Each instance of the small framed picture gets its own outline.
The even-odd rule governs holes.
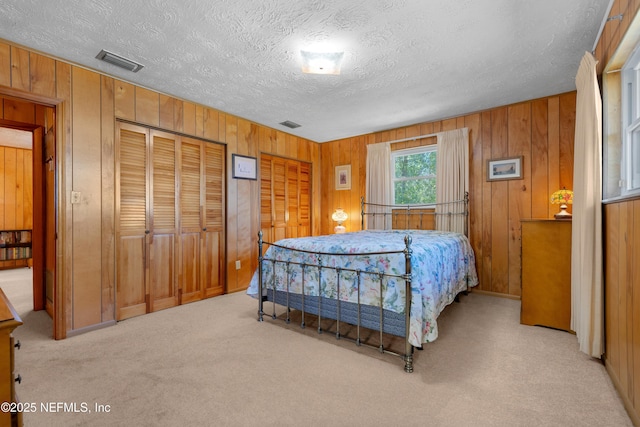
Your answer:
[[[351,190],[351,165],[344,165],[340,166],[335,166],[335,190]]]
[[[245,156],[234,154],[232,154],[232,177],[239,179],[244,179],[257,180],[257,161],[255,157]]]
[[[518,156],[516,157],[488,160],[487,163],[487,181],[518,179],[523,179],[522,168],[523,156]]]

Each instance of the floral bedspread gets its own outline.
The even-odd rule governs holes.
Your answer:
[[[369,230],[348,233],[279,240],[276,244],[292,249],[335,254],[350,254],[397,251],[405,250],[404,236],[411,236],[412,297],[409,340],[412,345],[419,346],[423,343],[434,341],[438,335],[436,319],[445,307],[452,302],[457,294],[466,288],[468,278],[470,287],[478,285],[474,254],[466,236],[458,233],[426,230]],[[379,307],[381,298],[384,308],[399,313],[405,313],[405,283],[401,278],[387,277],[381,282],[378,274],[367,274],[382,272],[393,275],[403,275],[405,271],[405,256],[403,252],[390,254],[341,256],[319,255],[312,253],[292,251],[271,245],[264,255],[264,259],[273,259],[308,265],[304,269],[304,294],[312,296],[338,297],[338,283],[336,270],[321,269],[322,279],[319,284],[319,269],[310,265],[319,265],[361,271],[360,303]],[[303,269],[299,264],[289,264],[289,284],[284,264],[277,263],[275,289],[301,294]],[[358,294],[356,272],[342,270],[340,278],[339,298],[343,301],[358,302]],[[263,261],[263,291],[273,288],[273,262]],[[256,297],[258,292],[258,272],[256,270],[246,294]]]

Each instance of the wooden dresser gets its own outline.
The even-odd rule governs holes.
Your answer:
[[[14,350],[20,346],[15,343],[12,334],[13,330],[22,324],[22,321],[10,303],[3,291],[0,288],[0,403],[7,402],[18,402],[15,390],[16,379],[14,371]],[[0,411],[0,426],[22,426],[22,414]]]
[[[521,324],[543,326],[570,331],[571,305],[571,220],[553,220],[521,220],[522,256],[522,271]]]

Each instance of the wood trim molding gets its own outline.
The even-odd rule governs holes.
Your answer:
[[[5,127],[14,129],[27,131],[31,132],[36,129],[40,127],[42,127],[36,124],[31,124],[2,119],[0,117],[0,127]]]
[[[24,100],[43,105],[51,107],[55,107],[62,103],[65,100],[56,98],[52,98],[13,88],[1,85],[0,86],[0,93],[3,97],[14,98],[20,100]]]
[[[57,224],[56,231],[56,264],[55,292],[53,328],[53,338],[57,340],[66,338],[67,332],[65,291],[63,266],[65,237],[70,230],[61,231],[65,224],[61,210],[61,206],[66,206],[65,193],[62,189],[67,181],[62,163],[64,148],[70,136],[64,125],[64,113],[67,102],[58,98],[52,98],[0,85],[0,96],[6,98],[14,98],[21,101],[25,101],[50,107],[55,109],[56,123],[56,163],[55,167],[58,172],[58,177],[55,190]],[[7,120],[1,120],[0,125],[31,131],[43,126],[33,124],[19,123]]]
[[[72,330],[66,333],[66,337],[71,337],[81,335],[88,332],[106,328],[117,324],[117,320],[111,320],[105,322],[81,328]]]
[[[474,293],[496,297],[504,298],[514,300],[521,300],[520,296],[494,292],[477,289],[470,289],[469,291],[470,293]]]

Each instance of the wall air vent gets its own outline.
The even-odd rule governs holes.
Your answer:
[[[144,67],[143,65],[113,53],[105,50],[101,50],[99,54],[95,57],[97,58],[111,64],[133,72],[137,72]]]
[[[299,127],[302,126],[294,122],[288,120],[280,123],[278,124],[294,129]]]

